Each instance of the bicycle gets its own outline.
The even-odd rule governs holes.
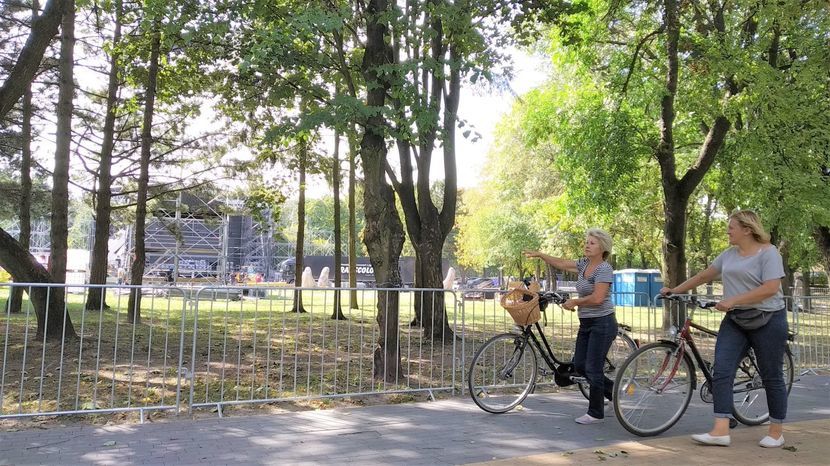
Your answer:
[[[491,338],[478,349],[472,360],[468,374],[468,385],[471,396],[476,404],[485,411],[496,414],[506,413],[522,403],[535,389],[538,375],[554,377],[554,382],[559,386],[577,384],[584,397],[589,397],[589,387],[586,378],[575,374],[572,362],[558,359],[545,336],[542,328],[538,322],[524,326],[517,325],[518,332],[510,332],[497,335]],[[604,372],[612,381],[617,365],[636,349],[636,344],[625,332],[625,326],[619,326],[617,335],[606,357]],[[561,306],[569,297],[568,293],[550,292],[539,292],[539,305],[542,315],[550,302]],[[541,355],[547,367],[539,367],[537,353]]]
[[[706,380],[700,387],[700,399],[706,403],[714,403],[711,391],[712,375],[712,364],[703,358],[694,341],[690,330],[694,329],[715,337],[718,333],[692,321],[695,307],[691,307],[680,330],[671,332],[672,338],[642,346],[627,358],[618,369],[614,387],[613,404],[616,416],[626,430],[640,436],[654,436],[666,431],[674,425],[685,412],[697,387],[696,361]],[[740,362],[733,385],[733,417],[729,426],[734,427],[740,422],[746,425],[758,425],[767,421],[769,417],[765,393],[754,352],[750,349]],[[714,307],[717,301],[701,300],[689,295],[671,295],[663,298],[705,309]],[[785,353],[783,369],[789,395],[794,378],[794,367],[792,354],[788,344]],[[795,334],[789,333],[788,340],[793,341]]]

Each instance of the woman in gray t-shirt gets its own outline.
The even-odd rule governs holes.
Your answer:
[[[784,275],[782,258],[777,249],[770,244],[770,236],[764,230],[758,217],[754,212],[745,210],[733,213],[730,217],[727,233],[731,247],[719,255],[708,268],[678,286],[661,290],[662,294],[681,293],[721,276],[724,288],[723,298],[715,308],[727,314],[721,323],[716,343],[712,390],[714,401],[715,425],[709,433],[692,435],[693,440],[701,444],[726,446],[730,444],[729,427],[733,402],[733,382],[738,365],[750,347],[754,350],[766,393],[770,417],[769,433],[758,444],[763,447],[780,447],[784,445],[783,424],[787,408],[787,393],[783,375],[783,359],[787,342],[788,328],[781,287],[781,279]]]
[[[617,324],[610,295],[610,288],[613,281],[613,269],[606,259],[610,255],[612,244],[611,236],[599,229],[591,229],[586,232],[584,256],[577,260],[557,258],[535,251],[525,251],[526,257],[538,257],[557,269],[578,273],[576,287],[579,297],[570,299],[563,304],[563,308],[573,311],[578,308],[578,316],[580,321],[573,361],[576,372],[585,376],[590,386],[588,413],[574,420],[578,423],[587,424],[601,422],[604,418],[604,398],[612,399],[613,382],[605,376],[603,371],[606,355],[617,333]]]

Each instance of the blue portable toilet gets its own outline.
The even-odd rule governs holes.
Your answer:
[[[648,292],[649,300],[653,300],[655,296],[659,293],[664,284],[660,270],[656,269],[650,269],[646,271],[648,275],[649,290]]]
[[[634,295],[632,294],[634,290],[634,275],[635,269],[614,270],[613,297],[613,303],[618,306],[632,306]]]
[[[613,301],[615,305],[624,306],[647,306],[650,301],[649,292],[649,284],[648,271],[637,269],[624,269],[615,272]]]

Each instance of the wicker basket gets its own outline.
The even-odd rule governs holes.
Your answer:
[[[539,305],[539,297],[537,293],[521,288],[516,288],[501,296],[501,305],[511,316],[516,324],[523,326],[530,325],[540,320],[541,316]]]

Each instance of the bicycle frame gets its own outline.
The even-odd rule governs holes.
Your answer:
[[[666,340],[676,344],[679,357],[674,358],[675,362],[668,377],[663,385],[659,389],[660,392],[665,389],[672,380],[677,371],[678,367],[688,348],[693,356],[696,364],[701,369],[706,380],[711,383],[712,377],[712,373],[707,363],[703,358],[695,343],[691,333],[692,328],[713,336],[717,337],[717,332],[702,326],[693,322],[694,308],[687,315],[682,328],[672,340]],[[668,356],[652,382],[657,380],[662,374],[668,364],[669,359]],[[692,378],[692,389],[697,389],[697,381],[695,377]]]
[[[522,335],[529,339],[538,350],[538,352],[551,370],[558,371],[558,367],[569,362],[560,361],[555,355],[547,339],[544,334],[543,330],[538,322],[534,324],[524,327]],[[544,350],[540,341],[540,340],[533,331],[534,325],[536,328],[538,333],[541,338],[541,342],[544,343]]]

